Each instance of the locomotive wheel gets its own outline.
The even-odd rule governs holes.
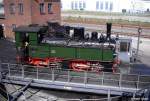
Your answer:
[[[47,66],[56,67],[60,66],[60,62],[62,62],[62,59],[58,58],[47,58],[43,59],[37,58],[29,58],[29,61],[27,63],[32,65],[39,66]]]
[[[78,72],[83,71],[88,71],[90,68],[90,62],[84,61],[71,61],[69,65],[69,67],[75,71],[80,71]]]
[[[100,63],[95,61],[96,62],[90,61],[71,61],[69,67],[75,71],[80,71],[78,72],[83,71],[90,71],[97,72],[101,72],[103,67]]]

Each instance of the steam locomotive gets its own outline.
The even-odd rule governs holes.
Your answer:
[[[82,27],[78,27],[64,26],[57,24],[59,23],[52,22],[48,22],[47,26],[32,25],[26,26],[20,26],[14,29],[15,35],[16,47],[18,56],[17,58],[18,62],[24,63],[32,65],[41,66],[52,68],[54,68],[73,69],[75,71],[97,71],[95,72],[104,71],[109,71],[114,72],[116,69],[118,64],[117,47],[117,43],[118,37],[111,37],[111,28],[112,24],[111,23],[107,23],[107,30],[106,34],[101,34],[97,32],[85,33],[85,29]]]

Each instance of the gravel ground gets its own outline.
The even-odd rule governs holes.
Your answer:
[[[0,58],[1,62],[5,62],[6,64],[6,62],[15,63],[16,61],[16,52],[15,43],[8,41],[4,39],[0,39]]]

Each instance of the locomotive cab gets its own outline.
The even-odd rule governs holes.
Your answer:
[[[43,32],[45,28],[44,27],[32,26],[21,26],[19,27],[14,29],[15,35],[16,46],[18,57],[17,55],[17,60],[18,62],[22,62],[23,63],[27,61],[29,56],[29,45],[35,45],[39,44],[42,39],[43,34],[42,36],[41,32]]]
[[[118,56],[119,60],[123,63],[130,63],[131,62],[132,54],[132,48],[131,50],[132,43],[132,39],[126,38],[119,38],[118,43],[117,41],[118,46],[117,50],[118,52]]]

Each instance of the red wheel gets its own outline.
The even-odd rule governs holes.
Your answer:
[[[90,63],[86,61],[74,61],[70,62],[70,63],[69,67],[75,71],[88,71],[90,68]]]
[[[37,58],[29,58],[27,63],[32,65],[39,66],[49,66],[50,63],[54,63],[54,64],[62,61],[64,59],[58,58],[47,58],[43,59]]]

